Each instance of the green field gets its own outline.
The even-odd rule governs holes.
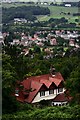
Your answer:
[[[78,12],[78,8],[76,7],[65,7],[55,6],[51,6],[47,5],[49,6],[43,5],[39,5],[43,7],[48,7],[50,10],[50,16],[46,15],[42,16],[43,15],[37,16],[37,17],[39,21],[46,21],[50,19],[51,18],[59,18],[63,17],[67,18],[69,22],[75,22],[75,19],[78,19],[78,17],[74,17],[73,14],[73,13],[77,13]],[[29,4],[23,3],[9,3],[11,4],[7,3],[3,3],[2,6],[7,8],[12,7],[23,6],[24,5],[29,6]],[[65,15],[64,13],[67,13],[70,12],[70,15],[66,15],[68,14]],[[61,12],[65,12],[61,14],[60,15]],[[31,5],[31,4],[30,3],[30,5]]]
[[[78,12],[78,8],[76,7],[66,7],[52,6],[47,6],[50,10],[50,16],[47,15],[43,16],[38,16],[38,19],[41,21],[45,21],[50,19],[51,18],[59,18],[64,17],[68,19],[70,23],[71,22],[75,22],[75,19],[78,19],[78,17],[74,17],[73,14],[73,13],[77,13]],[[70,15],[59,14],[62,12],[65,12],[66,13],[70,12]]]
[[[22,3],[2,3],[2,7],[8,8],[13,7],[24,6],[24,5],[27,6],[32,6],[32,4],[28,5],[30,4]]]

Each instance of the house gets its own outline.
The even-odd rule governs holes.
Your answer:
[[[80,48],[80,47],[76,42],[75,46],[76,48]]]
[[[65,7],[71,7],[71,4],[65,4]]]
[[[41,42],[40,42],[35,43],[39,46],[41,46],[41,47],[45,45]]]
[[[50,101],[50,105],[62,105],[67,103],[68,101],[67,97],[65,97],[65,93],[64,95],[65,89],[63,84],[64,82],[64,80],[60,72],[55,72],[55,68],[53,67],[51,67],[50,72],[50,74],[48,74],[37,76],[33,76],[25,78],[22,82],[18,83],[18,86],[16,86],[15,95],[18,101],[25,103],[37,104],[41,101],[43,100],[47,100]]]
[[[14,18],[14,23],[27,23],[27,20],[22,18]]]
[[[21,54],[28,55],[29,53],[29,49],[23,49],[23,52],[22,50]]]
[[[13,39],[13,42],[11,43],[16,44],[18,45],[20,42],[20,40],[18,39]]]
[[[54,38],[50,40],[50,44],[53,45],[57,45],[57,41],[56,38]]]
[[[43,2],[44,5],[48,5],[48,2]]]
[[[4,39],[2,33],[0,31],[0,43],[4,43]]]
[[[75,39],[70,39],[69,44],[69,46],[75,46]]]

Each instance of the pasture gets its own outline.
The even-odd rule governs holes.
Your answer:
[[[38,16],[38,19],[41,21],[46,21],[50,19],[51,18],[57,18],[66,17],[64,18],[68,19],[69,22],[75,22],[75,19],[78,19],[78,17],[74,17],[73,14],[73,13],[77,13],[78,12],[78,8],[76,7],[67,7],[53,6],[45,6],[48,7],[50,10],[50,16],[47,15],[43,16]],[[69,15],[67,14],[70,13]]]
[[[50,10],[50,15],[43,15],[45,16],[41,15],[38,15],[37,18],[39,21],[47,21],[51,18],[57,18],[66,17],[64,18],[68,19],[69,22],[75,22],[75,19],[78,19],[78,15],[77,17],[72,15],[74,14],[72,13],[77,13],[78,12],[78,8],[76,7],[67,7],[57,6],[43,5],[39,5],[42,7],[48,7]],[[33,4],[21,3],[2,3],[2,6],[7,8],[12,7],[23,6],[23,5],[27,6],[31,6]],[[71,14],[68,14],[69,13]]]

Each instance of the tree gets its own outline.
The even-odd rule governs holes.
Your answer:
[[[71,96],[72,96],[74,104],[75,103],[80,104],[80,63],[77,67],[76,69],[75,67],[75,70],[71,72],[70,76],[66,82],[65,85],[67,89],[68,89]]]
[[[79,22],[79,19],[75,19],[75,22]]]
[[[57,41],[59,45],[59,46],[63,46],[64,42],[65,42],[64,38],[59,37],[58,36]]]
[[[2,67],[3,67],[2,78],[2,94],[3,92],[2,97],[3,98],[2,101],[3,113],[11,113],[17,111],[18,107],[17,101],[16,101],[15,97],[12,96],[12,93],[14,93],[14,88],[15,90],[14,85],[15,87],[15,82],[18,78],[17,79],[17,74],[16,74],[14,66],[13,68],[11,64],[12,62],[11,57],[8,55],[3,55],[3,59],[2,64],[3,62]]]
[[[41,53],[40,47],[38,46],[34,46],[34,52],[37,53]]]

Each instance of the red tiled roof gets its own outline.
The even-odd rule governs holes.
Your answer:
[[[33,88],[33,91],[30,92],[29,95],[25,100],[25,102],[31,103],[34,98],[38,92],[42,85],[43,84],[33,81],[31,83],[31,88]]]
[[[59,79],[64,80],[60,72],[56,73],[57,74],[53,77]]]
[[[55,83],[56,86],[60,86],[58,85],[62,82],[60,81],[64,81],[64,80],[61,74],[60,73],[56,73],[56,75],[52,77],[49,77],[49,80],[54,83]]]
[[[49,80],[53,82],[53,84],[54,82],[56,86],[60,86],[58,85],[60,84],[62,80],[61,79],[53,78],[50,77]]]
[[[29,90],[31,87],[31,80],[26,79],[21,82],[21,83],[24,87],[25,89]]]
[[[52,83],[51,81],[43,79],[42,80],[41,78],[40,83],[45,84],[48,89]]]
[[[64,93],[60,93],[62,94],[58,94],[53,100],[53,102],[62,102],[69,101],[69,100],[65,95]]]

